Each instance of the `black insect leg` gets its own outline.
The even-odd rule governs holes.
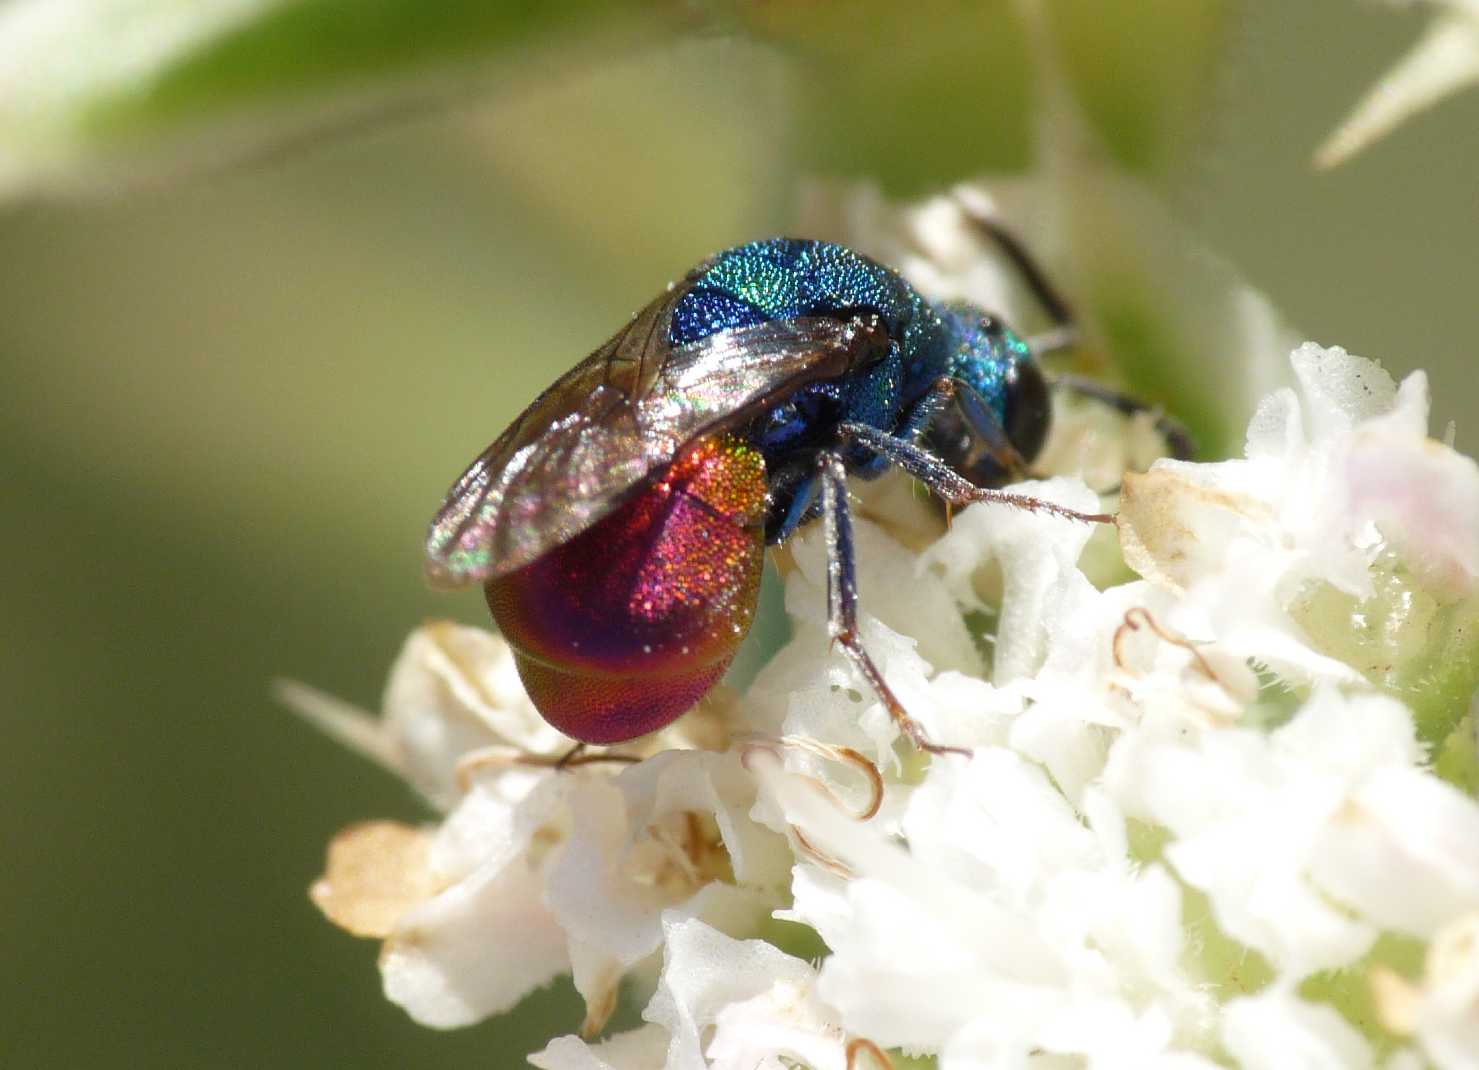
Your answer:
[[[1179,460],[1189,460],[1195,455],[1195,444],[1189,432],[1182,424],[1160,411],[1156,406],[1113,389],[1091,380],[1069,375],[1049,376],[1050,385],[1103,402],[1127,417],[1143,412],[1152,412],[1155,416],[1155,428],[1164,439],[1173,457]]]
[[[968,750],[931,743],[919,724],[911,718],[890,688],[862,645],[857,623],[857,593],[853,538],[846,488],[846,467],[840,455],[831,451],[819,457],[819,474],[822,490],[822,507],[827,557],[828,623],[832,641],[838,643],[878,697],[903,734],[919,749],[934,754],[952,753],[970,755]]]
[[[1079,330],[1073,326],[1061,326],[1028,336],[1024,339],[1034,358],[1038,359],[1071,349],[1079,343]]]
[[[1022,277],[1027,286],[1054,324],[1054,329],[1026,339],[1035,357],[1071,348],[1076,343],[1078,333],[1071,307],[1018,237],[998,220],[962,204],[962,209],[970,223],[996,244]],[[1154,406],[1089,380],[1066,375],[1049,378],[1051,384],[1102,401],[1125,415],[1156,410]],[[1180,460],[1190,460],[1195,454],[1195,445],[1186,427],[1163,413],[1157,412],[1155,426],[1170,448],[1172,456]]]
[[[962,210],[970,223],[996,245],[1016,270],[1034,297],[1053,323],[1053,328],[1027,338],[1027,342],[1034,356],[1038,358],[1072,348],[1077,343],[1079,334],[1072,308],[1059,290],[1051,283],[1048,274],[1029,252],[1025,244],[1008,228],[998,220],[961,203]]]
[[[1032,256],[1025,245],[1014,232],[992,216],[980,212],[962,203],[961,208],[969,222],[995,244],[1013,265],[1034,297],[1057,328],[1073,328],[1075,321],[1070,305],[1049,278],[1048,274]]]
[[[841,442],[857,445],[884,457],[922,482],[949,505],[960,506],[975,502],[993,502],[1079,521],[1097,523],[1114,523],[1110,514],[1090,514],[1077,511],[1037,497],[977,486],[967,480],[925,449],[864,424],[842,423],[837,429]]]
[[[1028,463],[1011,441],[989,404],[972,386],[963,380],[946,378],[936,382],[934,389],[943,391],[953,401],[973,434],[975,442],[983,448],[1005,475],[1005,480],[1009,482],[1025,477],[1028,471]]]
[[[581,742],[553,762],[553,768],[558,771],[569,771],[581,766],[603,763],[624,764],[635,764],[643,759],[637,755],[605,751],[594,753],[586,753],[588,744]],[[548,764],[531,760],[530,764]]]
[[[935,417],[953,404],[968,425],[974,442],[1006,476],[1008,481],[1026,476],[1028,464],[1009,439],[990,407],[977,391],[966,382],[949,376],[943,376],[935,380],[928,391],[914,406],[900,427],[896,439],[915,445],[928,430]]]

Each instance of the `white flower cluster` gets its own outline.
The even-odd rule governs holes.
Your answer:
[[[372,822],[342,832],[312,897],[338,925],[385,941],[380,963],[386,994],[419,1022],[449,1028],[509,1010],[527,993],[568,971],[587,1005],[584,1027],[529,1058],[543,1070],[852,1070],[927,1055],[943,1070],[1423,1067],[1479,1069],[1479,803],[1435,772],[1430,748],[1454,733],[1479,669],[1479,466],[1426,436],[1426,381],[1417,373],[1398,386],[1373,363],[1308,344],[1292,354],[1294,387],[1273,392],[1251,420],[1245,459],[1213,465],[1162,461],[1124,483],[1117,531],[1125,559],[1142,578],[1100,589],[1082,571],[1090,528],[998,506],[972,506],[921,550],[919,517],[871,497],[857,526],[864,641],[895,691],[933,739],[972,750],[927,760],[898,741],[895,726],[828,639],[822,538],[811,531],[792,541],[785,597],[794,635],[740,697],[721,693],[659,735],[617,750],[641,762],[548,767],[569,745],[527,703],[503,640],[480,630],[439,623],[416,632],[393,671],[383,719],[371,721],[301,687],[288,696],[304,712],[403,775],[445,814],[434,827]],[[653,988],[640,1027],[598,1041],[626,976]],[[1076,509],[1097,510],[1100,499],[1077,477],[1059,476],[1023,488]],[[989,658],[960,612],[1000,605]],[[815,932],[818,962],[791,956],[798,924]]]

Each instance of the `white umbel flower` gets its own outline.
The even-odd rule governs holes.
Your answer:
[[[408,641],[377,720],[296,685],[284,694],[311,719],[406,778],[440,815],[424,828],[377,821],[341,833],[312,897],[339,926],[381,940],[385,992],[421,1023],[448,1028],[502,1012],[555,975],[571,973],[587,1013],[530,1060],[545,1070],[862,1070],[908,1053],[948,1070],[1420,1067],[1473,1070],[1479,1045],[1479,809],[1460,776],[1440,777],[1434,754],[1474,759],[1469,699],[1479,682],[1479,466],[1426,436],[1427,384],[1420,372],[1397,384],[1371,361],[1307,343],[1252,415],[1243,458],[1214,464],[1162,461],[1124,480],[1117,532],[977,505],[945,525],[894,486],[867,490],[857,523],[863,638],[892,687],[933,738],[972,751],[927,759],[900,743],[895,725],[826,635],[824,547],[817,531],[802,532],[785,549],[790,639],[745,691],[621,749],[633,763],[551,768],[569,743],[542,723],[521,690],[503,640],[476,629],[432,624]],[[956,276],[947,232],[963,211],[958,193],[900,225],[926,228],[935,286],[985,293],[992,279]],[[1029,489],[1077,509],[1097,509],[1080,448]],[[621,984],[650,987],[642,1018],[601,1039]],[[799,924],[814,933],[811,962],[764,941]],[[994,613],[996,634],[985,642],[964,613]],[[1094,436],[1138,433],[1090,412]],[[1087,442],[1071,409],[1056,434]]]
[[[663,911],[673,908],[747,934],[784,898],[790,855],[781,836],[748,819],[755,791],[736,754],[662,747],[692,743],[682,733],[712,727],[701,720],[651,738],[652,758],[637,765],[585,765],[558,775],[548,762],[573,744],[538,718],[520,686],[506,642],[486,632],[441,622],[413,632],[391,674],[384,717],[377,720],[296,684],[282,694],[310,719],[401,773],[431,801],[450,806],[440,826],[417,828],[383,821],[349,828],[332,845],[327,872],[311,892],[330,919],[358,935],[385,939],[379,963],[387,996],[423,1024],[444,1028],[462,1026],[511,1009],[523,996],[568,971],[587,1004],[586,1031],[599,1031],[614,1007],[621,977],[661,948]]]

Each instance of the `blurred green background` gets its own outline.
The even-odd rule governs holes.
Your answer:
[[[375,0],[355,24],[366,45],[328,73],[367,93],[386,64],[385,97],[332,137],[291,120],[246,153],[204,153],[189,126],[152,160],[154,130],[189,112],[193,93],[268,103],[252,137],[319,99],[288,77],[307,56],[333,55],[346,4],[310,3],[274,22],[89,115],[104,152],[81,152],[0,206],[0,467],[5,511],[0,640],[1,715],[0,1066],[517,1066],[542,1037],[575,1028],[579,1013],[567,986],[538,995],[514,1018],[447,1035],[418,1028],[379,995],[374,946],[332,929],[305,897],[331,833],[353,820],[422,814],[403,786],[299,724],[267,698],[271,677],[296,676],[374,709],[390,661],[408,630],[428,616],[482,619],[478,595],[436,596],[420,583],[422,528],[450,480],[534,393],[693,262],[727,244],[790,229],[802,176],[876,177],[892,193],[913,196],[981,172],[1023,168],[1031,158],[1033,80],[1010,6],[995,3],[639,5],[524,24],[529,7],[489,5],[466,36],[446,31],[479,5],[448,4],[450,22],[418,37],[419,6]],[[1475,251],[1479,249],[1479,93],[1446,102],[1336,172],[1316,174],[1312,149],[1421,30],[1419,16],[1341,0],[1246,3],[1056,4],[1052,27],[1081,105],[1114,155],[1276,303],[1305,336],[1433,375],[1436,431],[1456,419],[1459,445],[1474,448]],[[428,95],[401,87],[438,64],[458,64],[458,78]]]

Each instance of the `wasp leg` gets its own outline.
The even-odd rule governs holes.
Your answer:
[[[935,388],[944,390],[955,403],[974,435],[976,440],[1005,474],[1006,481],[1013,482],[1025,477],[1028,472],[1028,463],[1013,444],[990,406],[974,387],[960,379],[947,379],[936,382]]]
[[[771,492],[774,497],[782,491],[790,492],[792,496],[789,506],[774,531],[767,531],[766,540],[772,544],[779,544],[790,538],[808,518],[816,497],[817,485],[817,477],[810,472],[790,484],[778,489],[776,485],[772,485]]]
[[[857,595],[853,539],[846,489],[846,468],[842,457],[834,451],[820,455],[819,464],[827,558],[828,621],[830,636],[843,650],[880,700],[901,731],[916,748],[934,754],[952,753],[970,755],[968,750],[931,743],[920,725],[910,717],[890,688],[862,645],[857,626]]]
[[[1050,281],[1047,273],[1028,251],[1026,245],[1008,228],[998,220],[957,199],[963,213],[969,222],[994,243],[1012,264],[1055,326],[1061,328],[1072,328],[1075,320],[1071,307],[1061,293]]]
[[[638,755],[605,751],[594,753],[584,753],[587,745],[583,743],[579,743],[553,763],[553,768],[558,771],[569,771],[581,766],[606,763],[619,764],[639,764],[643,759]]]
[[[1050,385],[1103,402],[1124,415],[1131,416],[1143,412],[1152,412],[1155,416],[1155,428],[1165,441],[1175,459],[1190,460],[1195,454],[1195,444],[1188,430],[1178,421],[1168,416],[1156,406],[1088,379],[1070,375],[1049,376]]]
[[[599,763],[633,764],[643,760],[639,756],[612,752],[585,753],[588,744],[579,743],[559,757],[522,751],[515,747],[494,745],[476,749],[463,754],[457,762],[454,770],[459,790],[465,792],[471,790],[473,776],[485,768],[505,768],[514,764],[553,769],[558,772],[569,771],[581,766]]]
[[[1078,332],[1071,307],[1018,237],[998,220],[967,204],[958,202],[968,221],[993,242],[1013,265],[1056,328],[1031,337],[1027,341],[1034,355],[1039,357],[1069,348],[1076,344]],[[1051,384],[1104,402],[1125,415],[1156,410],[1154,406],[1089,380],[1065,375],[1051,378]],[[1157,412],[1155,426],[1170,448],[1173,458],[1189,461],[1195,455],[1195,445],[1186,427],[1163,413]]]
[[[1071,307],[1061,293],[1050,281],[1047,273],[1028,251],[1026,246],[1013,231],[996,219],[967,204],[957,201],[968,221],[996,245],[1022,278],[1034,297],[1053,323],[1053,329],[1030,336],[1026,340],[1034,356],[1038,358],[1069,349],[1078,343],[1079,333]]]
[[[1038,359],[1071,349],[1078,344],[1079,332],[1075,326],[1061,326],[1028,336],[1024,339],[1034,358]]]
[[[836,429],[843,442],[860,446],[881,455],[925,484],[934,493],[952,506],[961,506],[975,502],[991,502],[1090,523],[1114,523],[1111,514],[1091,514],[1080,512],[1034,496],[976,486],[929,452],[914,444],[897,438],[865,424],[843,423]]]
[[[1012,444],[988,404],[968,382],[948,376],[943,376],[935,380],[905,418],[895,439],[917,445],[936,417],[953,403],[967,423],[977,445],[1005,474],[1009,482],[1026,476],[1029,469],[1026,461]]]

